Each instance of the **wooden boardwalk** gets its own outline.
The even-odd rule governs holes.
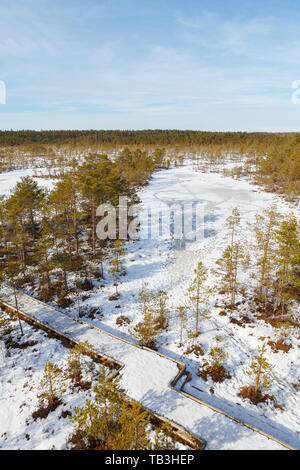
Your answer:
[[[19,310],[23,319],[51,332],[62,338],[76,343],[88,341],[93,352],[120,369],[122,387],[130,398],[137,400],[152,412],[174,423],[181,431],[190,433],[191,438],[198,436],[198,443],[200,448],[205,446],[209,449],[250,449],[254,450],[273,449],[295,449],[284,438],[270,435],[241,420],[194,397],[181,390],[175,388],[176,384],[185,372],[185,365],[169,357],[146,348],[142,348],[93,326],[69,314],[42,302],[19,290],[18,295]],[[4,286],[1,292],[1,302],[3,306],[15,312],[15,302],[12,287]]]

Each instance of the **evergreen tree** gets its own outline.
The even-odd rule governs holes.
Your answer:
[[[278,221],[279,215],[276,211],[275,207],[271,206],[260,214],[256,214],[256,221],[254,225],[255,237],[255,243],[253,247],[255,251],[255,256],[257,259],[257,272],[255,275],[258,281],[259,299],[266,302],[271,284],[271,277],[274,263],[273,258],[276,229],[278,225]]]
[[[38,240],[35,246],[35,258],[38,264],[38,271],[40,275],[41,279],[40,285],[42,285],[44,280],[46,281],[48,293],[50,293],[51,287],[51,275],[54,268],[54,264],[52,260],[51,253],[55,246],[55,241],[52,230],[51,231],[51,226],[48,222],[44,220],[43,227]]]
[[[67,373],[68,377],[76,383],[78,383],[81,381],[83,372],[83,356],[86,352],[86,348],[91,348],[91,345],[86,341],[83,343],[76,344],[70,351],[70,354],[68,359],[67,368]]]
[[[300,280],[296,273],[295,269],[300,260],[300,240],[299,223],[294,215],[290,215],[284,220],[283,220],[279,228],[276,232],[276,246],[274,259],[276,267],[276,272],[277,280],[274,287],[274,293],[277,299],[277,305],[281,306],[281,314],[284,315],[284,310],[294,298],[290,289],[292,287],[300,288]]]
[[[138,402],[134,401],[130,403],[121,393],[119,381],[118,377],[114,376],[103,368],[99,378],[98,383],[94,389],[95,395],[94,401],[88,399],[84,408],[77,408],[71,419],[75,426],[77,431],[85,438],[93,439],[97,448],[108,450],[132,450],[171,449],[175,447],[168,438],[169,430],[165,427],[159,431],[154,431],[153,436],[151,436],[149,427],[151,416]],[[155,437],[153,445],[151,437]]]
[[[188,314],[188,308],[185,306],[180,306],[176,308],[176,315],[179,321],[180,327],[180,334],[179,347],[182,347],[183,343],[183,331],[186,327],[187,325],[188,317],[187,312]]]
[[[255,392],[262,391],[263,388],[267,390],[271,388],[273,383],[273,379],[271,375],[272,368],[268,362],[265,355],[266,351],[266,346],[264,343],[261,348],[258,349],[258,355],[253,358],[252,362],[248,371],[247,370],[248,375],[252,376],[255,382]]]
[[[38,187],[38,184],[31,177],[27,176],[22,178],[16,185],[11,196],[10,195],[10,200],[16,205],[18,204],[20,209],[22,209],[24,215],[31,224],[33,228],[36,221],[36,214],[41,208],[44,198],[44,193],[42,189]]]
[[[209,312],[207,306],[208,301],[211,291],[206,285],[205,287],[205,282],[207,279],[207,273],[205,268],[201,260],[198,264],[196,269],[194,270],[195,276],[188,290],[188,294],[189,304],[195,315],[195,336],[199,335],[199,318],[209,318]]]
[[[79,187],[86,206],[90,214],[91,226],[92,251],[94,256],[96,253],[96,209],[100,204],[109,202],[112,204],[117,204],[120,196],[130,194],[126,181],[122,179],[118,167],[110,161],[107,155],[89,155],[80,167],[79,182]]]
[[[136,325],[133,331],[133,335],[137,338],[141,345],[153,347],[156,339],[158,335],[157,326],[155,316],[155,312],[153,304],[153,293],[148,287],[148,283],[143,283],[142,287],[138,294],[137,301],[140,312],[142,315],[142,321]]]
[[[229,230],[230,243],[224,250],[220,259],[216,260],[217,268],[213,272],[219,277],[221,277],[222,283],[222,290],[230,295],[231,301],[231,306],[233,307],[235,303],[235,299],[237,291],[239,269],[242,263],[246,266],[249,262],[249,255],[246,255],[245,249],[242,245],[240,241],[235,241],[238,226],[240,225],[240,215],[238,208],[234,208],[231,215],[226,220],[226,224]]]
[[[123,262],[123,258],[125,253],[125,250],[122,244],[119,239],[117,239],[114,244],[114,248],[113,255],[109,262],[110,267],[109,270],[112,274],[115,280],[116,292],[118,295],[118,291],[117,289],[118,283],[120,276],[121,273],[124,272]]]
[[[135,401],[130,404],[123,403],[122,410],[118,424],[118,429],[114,436],[111,448],[113,450],[142,450],[151,449],[152,445],[151,443],[149,430],[150,416],[148,412],[142,409],[142,405]]]
[[[80,239],[79,234],[79,217],[78,213],[79,207],[79,187],[78,178],[74,175],[66,174],[62,180],[58,182],[55,188],[51,191],[50,198],[50,202],[55,210],[55,214],[58,223],[63,225],[65,229],[67,243],[69,252],[75,251],[78,256],[79,252]]]
[[[5,280],[9,282],[11,287],[12,287],[14,296],[15,303],[15,307],[17,314],[18,321],[20,330],[22,337],[24,334],[23,329],[21,321],[19,308],[18,291],[16,285],[17,279],[20,273],[20,267],[18,263],[14,260],[10,258],[9,257],[7,265],[4,271],[2,271],[2,280]]]
[[[72,421],[81,432],[97,441],[100,441],[104,443],[104,448],[109,449],[111,448],[111,441],[116,430],[116,426],[120,419],[121,413],[121,401],[119,379],[115,377],[103,367],[98,380],[98,384],[94,387],[95,399],[93,402],[91,400],[87,400],[85,408],[77,408],[72,418]]]
[[[231,247],[235,246],[234,245],[236,232],[237,228],[240,224],[240,214],[238,209],[237,207],[232,210],[232,214],[226,219],[226,224],[230,231],[231,235]]]
[[[68,291],[68,275],[67,273],[72,270],[73,264],[72,258],[68,252],[64,251],[54,255],[52,258],[53,264],[61,270],[63,277],[65,290]]]
[[[2,245],[2,247],[3,251],[7,253],[8,251],[9,234],[7,220],[8,222],[7,205],[6,200],[4,196],[0,196],[0,250]]]
[[[215,369],[217,369],[221,367],[227,359],[228,357],[228,353],[225,351],[224,346],[219,345],[210,349],[209,356],[211,357],[212,363],[212,367]]]
[[[216,267],[213,271],[217,276],[221,278],[221,287],[222,291],[230,296],[231,307],[233,307],[235,304],[236,295],[238,290],[238,283],[239,279],[238,277],[240,269],[243,266],[247,267],[249,264],[249,255],[245,251],[245,250],[242,246],[241,242],[238,241],[232,245],[228,245],[224,250],[221,257],[216,262]]]
[[[170,309],[168,305],[169,299],[167,292],[163,290],[159,290],[157,293],[153,294],[153,308],[154,320],[156,324],[157,329],[161,329],[166,328],[168,324],[168,320],[170,313]]]
[[[65,389],[63,382],[63,377],[61,369],[56,365],[51,362],[47,362],[45,365],[43,378],[40,384],[41,393],[41,397],[47,400],[47,401],[50,406],[58,400]]]

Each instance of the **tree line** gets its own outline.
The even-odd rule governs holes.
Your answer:
[[[31,130],[9,131],[0,131],[0,146],[16,146],[30,144],[67,144],[72,142],[79,144],[99,144],[106,143],[126,146],[131,145],[169,145],[173,146],[177,144],[192,145],[231,144],[252,143],[254,142],[261,143],[278,141],[298,134],[287,134],[256,132],[251,133],[243,132],[214,132],[183,130],[160,130],[155,130],[60,130],[53,130],[35,131]]]
[[[80,150],[89,151],[94,148],[98,153],[100,149],[110,154],[128,147],[135,150],[139,147],[145,151],[167,151],[170,159],[180,157],[194,158],[196,155],[200,161],[209,158],[211,162],[220,160],[225,161],[230,157],[234,157],[237,161],[241,160],[242,164],[233,170],[239,175],[253,175],[256,181],[273,191],[278,191],[294,196],[300,196],[300,133],[276,133],[216,132],[168,130],[116,131],[91,130],[81,131],[29,131],[0,131],[0,169],[6,170],[14,167],[15,162],[19,159],[26,168],[26,159],[32,161],[35,155],[36,159],[40,161],[54,162],[62,168],[67,160],[66,155],[73,153],[80,155]],[[63,159],[61,152],[65,154]]]

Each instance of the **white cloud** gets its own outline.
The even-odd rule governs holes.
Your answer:
[[[30,127],[72,127],[124,127],[185,127],[198,128],[217,127],[231,125],[228,116],[232,115],[233,123],[238,118],[233,109],[241,108],[240,117],[246,112],[252,115],[252,108],[260,111],[276,109],[290,102],[290,83],[297,78],[299,42],[296,37],[282,39],[278,32],[281,26],[275,18],[251,18],[246,21],[238,19],[225,20],[213,13],[205,13],[197,18],[177,17],[178,36],[175,41],[157,38],[155,34],[138,42],[123,30],[118,34],[112,34],[106,26],[106,20],[111,13],[108,8],[91,2],[90,8],[75,1],[70,14],[67,8],[56,2],[52,4],[47,1],[19,0],[0,6],[0,79],[6,80],[9,98],[7,108],[12,101],[17,110],[6,112],[1,108],[0,127]],[[31,108],[35,111],[22,114],[22,110]]]

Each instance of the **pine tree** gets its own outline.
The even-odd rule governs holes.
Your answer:
[[[110,259],[109,263],[110,267],[109,270],[112,274],[114,278],[115,282],[116,292],[118,295],[118,291],[117,288],[120,275],[124,270],[123,265],[123,259],[125,252],[125,250],[119,239],[117,239],[114,244],[114,254],[113,258]]]
[[[183,330],[186,328],[188,319],[188,314],[187,316],[188,308],[185,306],[180,306],[176,308],[176,317],[178,318],[180,326],[180,336],[179,347],[182,347],[183,343]]]
[[[79,203],[79,185],[77,175],[66,174],[62,180],[58,182],[56,186],[52,191],[50,197],[50,201],[61,214],[62,218],[64,218],[64,224],[68,233],[68,239],[75,247],[75,251],[78,256],[79,252],[80,241],[79,232],[79,219],[78,215]]]
[[[117,203],[121,194],[125,196],[131,193],[130,192],[127,183],[121,176],[118,168],[116,164],[111,162],[107,155],[100,155],[90,154],[83,163],[80,168],[79,181],[80,190],[86,207],[90,215],[91,227],[91,241],[93,254],[95,257],[96,251],[96,210],[99,205],[103,203],[110,202],[112,205]],[[98,178],[100,174],[102,178]]]
[[[85,352],[87,347],[89,348],[92,346],[86,341],[83,343],[78,343],[70,350],[70,354],[68,360],[67,369],[68,377],[77,383],[81,381],[83,370],[83,356]]]
[[[48,404],[50,405],[59,400],[60,396],[64,391],[65,389],[63,381],[63,377],[61,369],[56,365],[51,362],[47,362],[44,369],[44,373],[43,378],[40,385],[41,393],[41,397],[47,400]]]
[[[98,383],[94,389],[95,395],[94,400],[87,400],[84,408],[77,408],[71,420],[76,427],[76,431],[85,439],[88,438],[94,440],[95,448],[109,450],[156,450],[173,449],[174,445],[170,438],[170,428],[164,425],[161,430],[150,433],[150,426],[151,415],[136,401],[131,402],[123,396],[120,389],[119,378],[103,368],[99,378]],[[154,443],[151,442],[154,437]]]
[[[94,401],[88,400],[84,408],[77,408],[72,418],[72,422],[76,425],[77,429],[84,433],[87,436],[104,443],[104,448],[110,449],[112,440],[121,416],[122,410],[121,406],[122,402],[120,386],[118,377],[112,375],[111,372],[103,367],[99,376],[97,385],[94,388],[95,397]]]
[[[159,290],[158,292],[153,295],[153,308],[154,320],[156,324],[158,329],[162,329],[167,327],[168,323],[168,319],[170,314],[170,309],[168,305],[169,299],[167,292],[163,290]]]
[[[205,268],[201,260],[198,264],[196,269],[194,270],[195,276],[188,290],[189,304],[195,315],[195,336],[199,335],[199,317],[205,318],[209,318],[209,314],[207,306],[208,301],[211,291],[206,285],[205,287],[205,282],[207,279],[207,273]],[[201,308],[201,303],[203,305]]]
[[[261,213],[256,215],[256,221],[254,225],[255,239],[255,243],[252,248],[256,251],[254,254],[257,259],[257,273],[255,273],[258,283],[259,299],[266,303],[268,296],[268,292],[271,285],[271,277],[274,264],[273,259],[275,236],[278,225],[278,221],[279,215],[273,205]]]
[[[229,229],[231,233],[231,247],[233,247],[235,239],[236,231],[237,228],[240,224],[240,214],[238,209],[237,207],[232,210],[232,214],[226,219],[226,224]]]
[[[73,265],[72,258],[68,252],[67,251],[63,251],[57,254],[55,254],[52,258],[53,265],[61,269],[62,274],[63,276],[64,286],[66,291],[68,291],[68,272],[72,270]]]
[[[0,246],[3,246],[3,249],[7,252],[8,252],[9,232],[7,223],[8,219],[7,208],[6,198],[4,196],[0,196]]]
[[[44,193],[42,189],[38,187],[38,184],[31,177],[27,176],[22,178],[16,185],[10,197],[10,202],[14,204],[19,206],[19,209],[23,211],[23,214],[30,223],[33,229],[35,225],[36,219],[35,217],[37,212],[41,209],[41,207],[44,197]],[[34,235],[34,229],[33,232]]]
[[[223,345],[223,348],[220,344],[220,346],[217,346],[210,349],[209,356],[211,357],[212,363],[212,367],[215,369],[217,369],[221,367],[227,359],[228,358],[228,354],[225,350]]]
[[[20,267],[18,263],[14,260],[10,258],[8,258],[8,260],[6,268],[2,273],[2,279],[8,281],[10,284],[13,290],[14,297],[15,303],[15,309],[17,313],[17,316],[20,330],[22,337],[24,334],[23,329],[21,321],[19,308],[18,291],[16,285],[17,279],[20,273]]]
[[[134,329],[132,333],[137,338],[141,345],[152,347],[155,345],[155,341],[158,335],[156,319],[155,318],[155,312],[153,302],[153,293],[148,287],[148,283],[143,283],[142,287],[138,294],[137,301],[140,312],[142,315],[142,321],[137,324]]]
[[[249,262],[249,257],[246,253],[240,242],[237,242],[232,245],[228,245],[224,250],[221,257],[216,262],[217,267],[212,271],[219,277],[221,277],[221,288],[224,292],[230,296],[231,307],[233,307],[235,303],[236,296],[238,289],[238,277],[241,266],[248,266]]]
[[[300,288],[300,280],[295,271],[296,266],[299,264],[300,258],[300,240],[299,223],[294,215],[290,215],[284,220],[283,220],[279,228],[276,232],[276,245],[274,258],[277,280],[274,286],[274,291],[277,301],[277,305],[281,306],[281,315],[284,316],[284,310],[289,304],[294,299],[290,289],[292,287]]]
[[[272,367],[268,362],[265,355],[266,351],[266,346],[264,343],[261,348],[258,349],[258,355],[253,358],[252,362],[248,371],[247,370],[248,375],[252,376],[255,382],[255,392],[262,391],[263,388],[267,390],[271,388],[273,383],[273,379],[271,375]]]
[[[44,279],[46,281],[48,293],[50,293],[51,287],[51,276],[54,266],[54,264],[51,258],[51,252],[54,248],[55,242],[51,226],[48,222],[44,221],[42,230],[38,241],[35,246],[35,258],[38,264],[38,270],[41,277],[40,285],[43,284]]]
[[[240,215],[238,208],[234,208],[231,215],[226,220],[226,224],[229,230],[230,240],[230,244],[225,248],[221,257],[216,263],[218,267],[213,271],[217,276],[221,277],[222,283],[222,290],[230,295],[232,307],[234,304],[237,291],[238,277],[238,273],[242,260],[246,266],[249,258],[245,251],[240,241],[235,241],[237,229],[240,224]]]
[[[22,267],[24,267],[26,263],[26,254],[28,246],[30,243],[30,235],[29,235],[26,223],[26,212],[23,205],[21,200],[13,194],[12,194],[6,203],[8,223],[11,225],[12,232],[10,240],[14,246],[14,252],[18,254],[19,262]]]
[[[132,404],[123,403],[122,410],[118,424],[118,431],[114,434],[111,450],[142,450],[151,449],[152,446],[150,438],[149,426],[150,422],[150,414],[142,408],[141,404],[133,400]]]

